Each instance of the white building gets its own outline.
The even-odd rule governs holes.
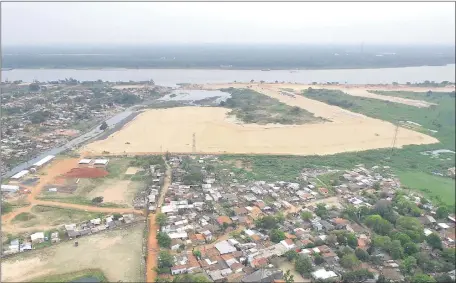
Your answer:
[[[35,233],[30,236],[31,238],[32,243],[42,243],[44,240],[44,233],[42,232],[38,232],[36,233]]]
[[[311,273],[313,279],[317,280],[321,280],[334,279],[338,277],[336,273],[332,271],[327,271],[324,269],[320,269],[316,271]]]
[[[14,193],[18,191],[19,190],[19,186],[13,185],[1,185],[1,191],[4,192],[10,192]]]
[[[221,255],[229,253],[231,253],[237,250],[234,246],[232,246],[229,242],[225,240],[226,241],[222,241],[216,244],[215,243],[215,248],[219,251]]]
[[[19,180],[20,179],[26,175],[29,174],[29,170],[23,170],[19,172],[11,177],[11,179]]]
[[[49,155],[45,157],[37,162],[33,164],[33,167],[40,167],[51,161],[51,160],[55,158],[55,156],[53,155]]]

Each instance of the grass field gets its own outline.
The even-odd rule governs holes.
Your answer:
[[[102,275],[110,282],[142,282],[144,279],[144,259],[142,253],[142,240],[144,225],[142,222],[128,228],[112,230],[96,234],[89,237],[83,237],[78,240],[80,246],[74,247],[74,241],[69,241],[54,245],[45,249],[23,253],[1,260],[2,269],[1,278],[2,282],[25,282],[29,281],[38,282],[62,282],[64,280],[69,280],[72,275],[80,276],[89,275]],[[94,270],[98,270],[96,274],[92,273],[87,273],[87,269]]]
[[[455,120],[454,118],[456,114],[455,97],[453,93],[434,93],[428,96],[426,93],[408,92],[376,92],[374,93],[409,98],[421,99],[438,104],[427,108],[417,108],[412,106],[369,98],[357,97],[349,95],[337,90],[315,89],[303,91],[303,95],[309,98],[341,107],[345,109],[372,117],[396,123],[400,121],[411,121],[422,125],[424,132],[428,134],[430,133],[424,129],[434,130],[438,131],[434,136],[442,143],[437,146],[455,150]]]
[[[86,282],[84,281],[79,281],[85,278],[89,278],[98,280],[98,282],[108,282],[108,281],[104,274],[101,270],[97,269],[88,269],[84,270],[61,274],[52,275],[43,277],[35,278],[28,282],[46,282],[44,283],[51,282]]]
[[[433,200],[435,200],[438,202],[442,202],[450,206],[454,207],[455,203],[455,183],[454,179],[447,178],[428,174],[420,172],[412,172],[399,172],[398,175],[400,179],[403,186],[418,190]]]
[[[301,108],[290,106],[275,99],[249,89],[243,89],[228,88],[220,90],[229,93],[232,95],[225,102],[221,102],[221,106],[232,109],[229,115],[237,116],[236,118],[245,123],[267,124],[271,123],[284,124],[300,124],[320,122],[326,121],[324,119],[315,117],[313,114]]]

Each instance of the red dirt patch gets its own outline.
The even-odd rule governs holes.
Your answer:
[[[98,168],[74,168],[69,171],[63,175],[66,178],[99,178],[107,176],[109,174],[106,170]]]

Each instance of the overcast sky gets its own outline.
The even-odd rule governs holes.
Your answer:
[[[455,3],[386,3],[230,3],[61,3],[1,3],[2,45],[87,43],[102,44],[195,43],[219,43],[223,42],[240,43],[351,43],[389,43],[406,44],[410,43],[441,44],[455,44]]]

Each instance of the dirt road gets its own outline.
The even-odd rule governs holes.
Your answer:
[[[157,275],[155,269],[158,265],[158,255],[160,248],[159,248],[157,239],[156,239],[159,228],[156,222],[156,214],[160,212],[160,208],[162,205],[168,189],[171,183],[171,168],[167,162],[165,162],[166,166],[166,169],[164,181],[157,204],[157,208],[156,213],[149,213],[149,226],[148,249],[146,269],[146,282],[154,282]]]
[[[66,203],[50,201],[45,201],[36,199],[44,186],[53,182],[55,178],[67,172],[73,168],[77,167],[80,158],[69,158],[65,159],[59,159],[54,161],[44,169],[44,173],[38,182],[34,187],[23,186],[32,192],[26,197],[30,205],[16,209],[10,213],[2,215],[2,231],[12,233],[24,232],[29,231],[33,231],[37,229],[37,227],[19,228],[14,225],[11,225],[11,220],[20,213],[29,212],[33,206],[40,205],[80,210],[105,213],[130,213],[144,215],[144,211],[125,208],[118,208],[100,207]]]

